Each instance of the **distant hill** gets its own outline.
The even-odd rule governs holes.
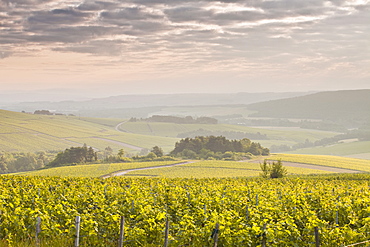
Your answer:
[[[309,94],[313,92],[297,92],[271,93],[244,93],[222,94],[160,94],[148,95],[123,95],[80,101],[66,101],[54,102],[48,101],[30,102],[12,103],[4,104],[1,108],[6,110],[15,111],[19,111],[33,112],[36,110],[50,110],[65,113],[72,113],[77,115],[93,117],[148,117],[153,112],[157,112],[167,107],[176,106],[205,106],[228,105],[243,105],[270,100],[294,97]]]
[[[351,90],[341,91],[321,92],[309,95],[301,96],[292,98],[275,100],[259,103],[251,104],[247,106],[248,110],[257,111],[256,113],[249,115],[249,117],[260,117],[283,118],[308,119],[315,119],[333,121],[347,126],[348,127],[358,127],[370,121],[370,90],[367,89],[363,90]]]

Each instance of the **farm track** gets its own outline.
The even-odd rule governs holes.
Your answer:
[[[319,170],[332,172],[335,173],[363,173],[363,171],[355,170],[340,168],[333,167],[327,166],[318,165],[302,163],[292,162],[282,161],[283,166],[292,167],[302,168]],[[244,162],[255,163],[263,163],[263,160],[255,160],[251,161],[246,161]],[[268,161],[272,161],[274,160],[270,160]]]
[[[122,122],[121,122],[115,126],[115,130],[119,132],[130,133],[129,131],[125,131],[120,129],[120,126],[125,123],[129,121],[124,121]]]
[[[129,172],[143,170],[156,169],[172,167],[180,165],[190,164],[196,162],[194,161],[186,161],[188,162],[184,162],[168,165],[156,166],[150,167],[146,167],[131,169],[120,171],[105,175],[101,176],[101,178],[107,178],[117,176],[123,176],[127,173]]]

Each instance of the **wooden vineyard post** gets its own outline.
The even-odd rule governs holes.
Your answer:
[[[123,247],[124,231],[124,225],[125,221],[124,216],[121,216],[120,223],[120,230],[119,241],[119,245],[117,246],[122,247]]]
[[[75,243],[75,247],[78,247],[79,246],[80,230],[80,220],[81,222],[80,216],[76,216],[75,222],[76,234]]]
[[[219,231],[219,223],[216,223],[215,228],[212,233],[211,237],[214,241],[213,247],[217,247],[218,243]]]
[[[261,243],[262,247],[266,247],[266,226],[267,226],[265,222],[263,226],[262,239],[262,245]]]
[[[316,227],[314,228],[315,238],[315,246],[318,247],[320,246],[320,242],[319,235],[318,227]]]
[[[169,220],[167,216],[166,221],[165,230],[165,234],[164,247],[167,247],[168,245],[169,228]]]
[[[39,235],[41,231],[41,219],[42,218],[38,217],[36,219],[36,246],[39,246],[40,244],[40,240]]]

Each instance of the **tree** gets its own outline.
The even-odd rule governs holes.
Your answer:
[[[92,147],[89,147],[86,152],[86,161],[89,162],[96,161],[97,159],[97,151],[96,153]]]
[[[158,147],[159,146],[154,146],[151,150],[150,152],[154,153],[157,157],[162,157],[164,154],[162,148]]]
[[[68,149],[67,149],[63,152],[58,153],[55,159],[48,164],[49,167],[51,167],[69,164],[88,162],[93,162],[91,161],[97,160],[97,153],[90,146],[89,150],[86,146],[82,147],[72,147]]]
[[[276,162],[271,163],[273,164],[267,163],[266,158],[263,163],[264,164],[260,164],[260,165],[262,172],[260,175],[264,178],[279,178],[283,177],[287,175],[287,171],[285,167],[283,167],[281,160],[279,160]]]
[[[151,152],[145,157],[149,160],[153,160],[153,159],[157,158],[156,154],[152,152]]]
[[[122,149],[120,149],[118,153],[118,157],[121,159],[124,157],[125,151]]]
[[[112,155],[113,151],[113,149],[109,146],[105,148],[104,153],[105,158],[107,158]]]

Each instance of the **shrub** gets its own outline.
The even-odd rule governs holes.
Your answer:
[[[260,164],[260,165],[262,172],[260,175],[265,178],[281,178],[287,175],[287,171],[285,167],[283,167],[281,160],[279,160],[276,162],[271,163],[267,163],[266,158],[263,163],[264,164]]]

